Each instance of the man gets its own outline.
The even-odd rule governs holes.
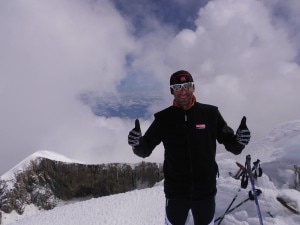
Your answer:
[[[189,72],[181,70],[171,75],[170,80],[170,88],[171,92],[174,96],[173,105],[155,114],[155,118],[143,137],[140,128],[139,121],[136,120],[135,128],[129,132],[128,138],[128,142],[132,147],[135,154],[141,157],[148,157],[152,152],[156,146],[162,142],[165,148],[164,171],[164,188],[166,199],[166,224],[179,225],[184,225],[188,215],[189,210],[191,210],[195,225],[207,225],[214,224],[216,185],[216,177],[218,174],[218,167],[215,160],[216,150],[216,141],[224,145],[227,150],[235,154],[240,154],[250,139],[250,132],[246,125],[246,117],[243,118],[236,134],[227,124],[221,115],[217,107],[197,102],[194,93],[195,88],[191,74]]]

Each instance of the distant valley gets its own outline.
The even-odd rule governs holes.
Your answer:
[[[81,96],[82,101],[90,106],[93,113],[98,116],[128,118],[132,119],[139,118],[144,118],[146,119],[152,116],[152,114],[149,114],[148,110],[152,105],[162,103],[162,93],[144,92],[127,92],[121,94],[118,96],[108,96],[102,97],[94,96],[91,94],[86,94]]]

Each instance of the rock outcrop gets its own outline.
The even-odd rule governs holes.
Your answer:
[[[48,210],[54,208],[60,200],[67,201],[75,198],[90,197],[98,197],[110,195],[153,186],[157,182],[161,181],[163,178],[162,168],[160,164],[143,162],[138,164],[113,163],[109,164],[90,165],[75,163],[69,163],[57,161],[46,158],[37,158],[30,161],[26,169],[15,174],[15,178],[10,181],[4,180],[0,180],[0,210],[6,213],[10,213],[13,209],[20,214],[23,214],[25,205],[33,204],[42,209]]]

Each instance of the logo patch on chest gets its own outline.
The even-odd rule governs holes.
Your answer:
[[[206,128],[206,124],[196,124],[196,129],[201,130]]]

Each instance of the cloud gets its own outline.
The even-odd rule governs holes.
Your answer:
[[[289,23],[278,23],[282,19],[273,13],[274,8],[267,5],[262,1],[249,1],[216,0],[210,2],[204,7],[199,10],[199,15],[196,21],[196,29],[183,29],[174,36],[165,36],[164,43],[155,42],[158,48],[147,48],[148,55],[139,59],[141,65],[145,68],[153,68],[156,78],[161,80],[167,90],[169,74],[180,69],[187,69],[193,74],[196,84],[196,95],[199,101],[206,103],[218,105],[224,117],[233,128],[237,127],[243,115],[248,116],[249,126],[252,130],[254,139],[266,134],[279,123],[286,121],[298,119],[299,106],[298,101],[300,80],[299,75],[300,70],[297,60],[299,50],[291,40]]]
[[[52,151],[61,151],[67,155],[72,155],[71,151],[81,151],[85,149],[81,142],[85,133],[93,133],[93,127],[89,126],[95,119],[90,110],[78,100],[79,95],[86,91],[97,91],[99,95],[107,92],[112,93],[116,92],[116,86],[125,75],[124,66],[126,62],[126,56],[133,47],[133,40],[128,31],[128,25],[116,10],[106,1],[85,1],[77,0],[73,1],[61,0],[42,1],[30,0],[28,1],[1,1],[0,6],[0,74],[1,78],[0,87],[0,100],[1,104],[0,119],[1,164],[12,164],[12,158],[19,160],[39,149],[52,147]],[[86,139],[84,143],[88,142],[93,140]]]
[[[123,11],[121,7],[116,8],[107,0],[89,1],[77,0],[13,1],[4,0],[0,4],[0,99],[1,103],[0,124],[1,160],[1,167],[7,169],[34,151],[41,149],[56,151],[70,158],[94,163],[109,161],[130,161],[141,160],[133,155],[127,143],[127,134],[133,125],[133,121],[119,118],[96,118],[89,108],[77,99],[80,94],[86,92],[96,92],[100,96],[115,95],[121,86],[141,86],[136,90],[158,87],[162,89],[164,102],[150,107],[151,111],[155,112],[171,104],[172,98],[168,88],[170,74],[182,68],[192,72],[196,85],[196,96],[199,102],[217,105],[229,125],[236,129],[243,115],[247,115],[249,127],[255,139],[262,137],[279,124],[288,121],[298,119],[300,110],[298,102],[300,80],[299,73],[299,16],[300,8],[297,0],[286,0],[282,8],[282,1],[232,0],[203,1],[197,15],[186,15],[182,12],[195,12],[188,7],[181,11],[180,18],[187,18],[187,22],[179,23],[177,19],[173,24],[161,14],[169,12],[160,10],[160,16],[155,17],[155,7],[152,3],[142,2],[138,11],[130,18],[131,5]],[[160,146],[148,160],[162,160],[163,152]],[[141,121],[143,132],[147,129],[151,121]],[[136,21],[140,16],[145,16],[141,20],[143,27],[138,27]],[[190,18],[198,18],[193,21],[194,26],[190,26]],[[182,1],[176,2],[178,8]]]

